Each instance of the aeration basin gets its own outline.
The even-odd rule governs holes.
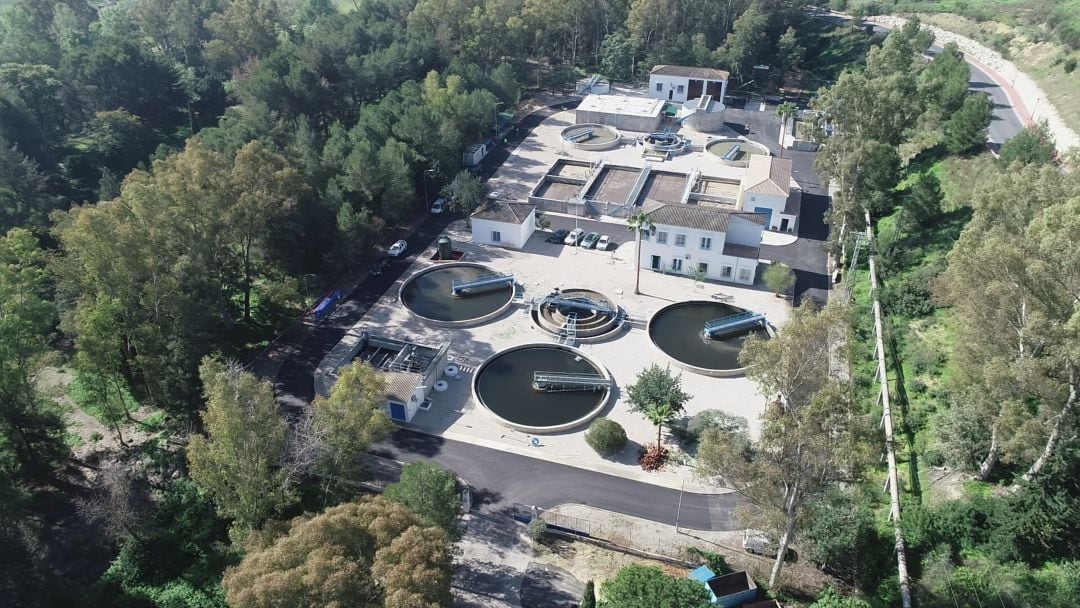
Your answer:
[[[528,344],[510,348],[495,354],[480,365],[474,375],[472,388],[475,400],[502,424],[520,431],[538,434],[563,432],[585,424],[600,414],[607,404],[613,386],[611,376],[603,366],[578,349],[559,344]]]
[[[448,327],[461,327],[480,324],[499,316],[511,306],[515,291],[513,281],[502,281],[497,285],[486,285],[481,288],[461,290],[461,286],[488,277],[500,276],[498,272],[484,265],[472,263],[452,263],[432,267],[418,272],[404,282],[399,292],[399,300],[411,314],[434,325]]]
[[[749,312],[744,309],[715,301],[690,301],[668,305],[655,313],[648,323],[648,334],[653,344],[677,366],[685,370],[708,376],[720,377],[741,375],[745,370],[738,361],[744,340],[751,335],[767,338],[771,335],[767,326],[753,325],[733,332],[727,331],[721,332],[714,338],[707,338],[704,334],[705,327],[711,322]]]

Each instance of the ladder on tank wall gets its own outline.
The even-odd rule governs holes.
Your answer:
[[[742,331],[764,326],[765,318],[763,314],[751,311],[741,313],[720,318],[707,322],[703,330],[703,336],[707,339],[719,339]]]
[[[596,391],[610,388],[611,380],[600,374],[574,373],[536,371],[534,375],[532,386],[534,390],[548,392],[589,391]]]

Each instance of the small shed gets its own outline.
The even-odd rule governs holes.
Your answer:
[[[701,566],[690,573],[688,577],[703,584],[708,592],[712,604],[726,608],[737,608],[757,598],[758,588],[748,573],[740,571],[724,575],[718,575],[706,566]]]
[[[486,155],[488,151],[488,146],[482,143],[470,145],[463,154],[463,164],[467,167],[471,167],[478,166]]]
[[[535,230],[537,206],[526,203],[495,201],[493,200],[476,210],[470,217],[473,242],[486,245],[493,245],[518,249],[523,248]]]

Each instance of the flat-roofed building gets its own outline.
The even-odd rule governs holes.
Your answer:
[[[648,133],[657,131],[662,123],[664,105],[663,101],[656,99],[618,95],[599,95],[593,94],[585,97],[575,110],[576,124],[598,124],[609,125],[621,130]]]

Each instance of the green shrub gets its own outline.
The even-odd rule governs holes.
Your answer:
[[[736,432],[744,432],[749,428],[746,418],[736,416],[720,410],[705,410],[693,416],[687,426],[685,433],[686,439],[691,443],[697,443],[707,431],[715,429],[725,433]]]
[[[544,540],[548,532],[548,526],[545,521],[538,517],[534,517],[527,526],[527,531],[530,538],[535,542],[540,542]]]
[[[624,448],[627,442],[627,438],[624,428],[618,423],[606,418],[599,418],[591,424],[585,436],[587,444],[595,450],[601,456],[611,456]]]
[[[1077,63],[1077,58],[1071,57],[1064,61],[1063,69],[1066,74],[1070,74],[1076,69]]]

